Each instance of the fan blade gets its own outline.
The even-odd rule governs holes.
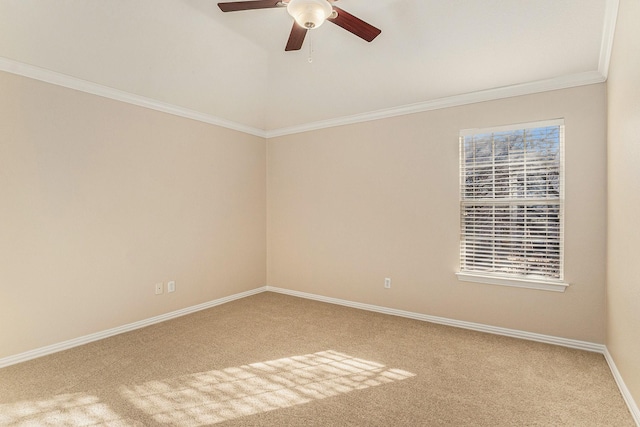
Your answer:
[[[352,15],[345,11],[335,6],[333,8],[337,13],[337,17],[326,19],[370,43],[375,38],[381,33],[381,30]]]
[[[285,50],[285,51],[300,50],[303,44],[306,34],[308,30],[300,26],[295,22],[294,22]]]
[[[282,4],[280,0],[253,0],[251,1],[228,2],[218,3],[219,8],[224,12],[228,12],[258,9],[273,8],[278,7]]]

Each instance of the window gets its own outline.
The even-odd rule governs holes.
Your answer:
[[[563,166],[564,120],[554,120],[499,128],[466,130],[460,133],[460,219],[461,235],[459,280],[561,291],[568,285],[563,282],[563,215],[564,211]]]

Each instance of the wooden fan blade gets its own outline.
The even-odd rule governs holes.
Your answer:
[[[294,22],[285,50],[285,51],[300,50],[303,44],[306,34],[308,30],[300,26],[295,22]]]
[[[282,4],[280,0],[253,0],[251,1],[227,2],[218,3],[219,8],[224,12],[228,12],[258,9],[273,8],[278,7]]]
[[[335,6],[333,8],[337,13],[337,17],[333,18],[328,18],[328,20],[370,43],[375,38],[381,33],[381,30],[356,17],[341,9]]]

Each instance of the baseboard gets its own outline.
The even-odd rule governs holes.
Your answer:
[[[82,345],[116,335],[131,331],[189,314],[219,305],[266,291],[266,286],[239,293],[182,309],[114,328],[51,345],[43,347],[0,359],[0,368],[12,365]]]
[[[477,331],[557,345],[583,350],[595,352],[603,354],[609,366],[613,376],[636,424],[640,427],[640,411],[615,364],[614,360],[605,345],[505,328],[428,315],[329,297],[270,286],[265,286],[259,288],[232,295],[122,326],[44,347],[0,359],[0,368],[23,362],[40,357],[141,328],[196,312],[239,299],[267,291],[359,309],[461,328]]]
[[[637,405],[625,383],[612,357],[607,348],[605,348],[604,355],[607,362],[620,391],[627,405],[636,424],[640,427],[640,410]]]
[[[605,346],[600,344],[534,333],[457,320],[394,309],[344,300],[270,286],[267,286],[267,291],[275,292],[349,307],[414,319],[434,323],[477,331],[551,344],[589,351],[593,352],[604,353]]]
[[[290,290],[271,286],[266,286],[267,291],[279,293],[359,309],[414,319],[434,323],[477,331],[523,339],[599,353],[603,354],[608,364],[625,402],[628,407],[635,422],[640,427],[640,412],[630,392],[627,388],[606,346],[601,344],[545,335],[469,322],[405,311],[329,297],[303,292]]]

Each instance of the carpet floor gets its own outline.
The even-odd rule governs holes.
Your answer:
[[[600,354],[466,330],[266,292],[155,325],[12,366],[0,369],[0,425],[5,426],[324,426],[635,426],[634,422],[618,390],[604,357]]]

